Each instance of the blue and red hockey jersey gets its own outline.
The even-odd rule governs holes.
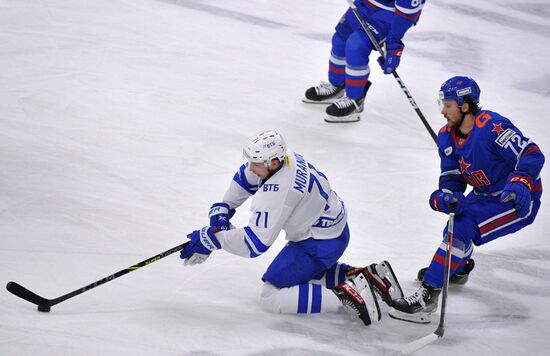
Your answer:
[[[464,192],[468,184],[473,186],[473,193],[477,195],[492,196],[499,196],[508,181],[520,181],[531,189],[533,198],[540,198],[542,191],[540,172],[544,163],[544,156],[539,147],[514,126],[510,120],[497,113],[485,110],[479,110],[475,116],[475,123],[471,132],[465,137],[458,136],[454,128],[444,127],[440,130],[437,141],[441,163],[441,173],[439,181],[439,189],[445,188],[455,192]]]
[[[426,0],[361,0],[356,2],[366,5],[359,8],[362,13],[368,18],[370,18],[377,12],[390,12],[392,13],[390,17],[382,16],[383,21],[386,21],[390,23],[390,29],[387,38],[389,42],[401,40],[407,30],[418,22],[421,12]]]

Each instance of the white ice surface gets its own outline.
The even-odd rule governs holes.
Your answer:
[[[345,0],[219,0],[93,0],[0,0],[0,282],[16,281],[47,298],[58,297],[181,243],[188,232],[206,224],[209,205],[221,198],[241,160],[241,148],[248,138],[267,127],[281,131],[292,147],[312,160],[329,178],[349,209],[352,240],[342,260],[359,266],[384,259],[390,260],[407,294],[417,289],[416,270],[428,263],[439,242],[446,217],[430,210],[426,200],[437,184],[440,163],[433,142],[393,78],[382,75],[372,55],[372,86],[361,122],[336,126],[323,122],[323,107],[300,102],[305,88],[325,78],[332,29],[348,5]],[[282,237],[266,254],[251,261],[219,251],[200,267],[188,268],[174,255],[57,305],[47,314],[4,290],[0,291],[0,355],[395,355],[403,345],[434,330],[437,324],[413,325],[388,318],[386,309],[381,323],[367,328],[343,314],[304,316],[271,315],[261,311],[257,303],[262,274],[284,242]],[[436,105],[438,87],[448,77],[464,73],[476,78],[482,89],[482,105],[509,117],[550,156],[550,140],[547,129],[550,104],[550,3],[546,1],[478,0],[467,5],[457,0],[428,0],[418,26],[408,33],[400,74],[435,131],[445,124]],[[449,293],[446,336],[422,350],[417,355],[548,355],[550,346],[550,206],[545,195],[536,223],[520,232],[474,250],[477,266],[466,286]],[[240,227],[248,221],[247,205],[233,218]],[[549,163],[542,171],[543,185],[550,177]]]

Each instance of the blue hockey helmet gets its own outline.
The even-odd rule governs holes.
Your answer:
[[[443,83],[440,89],[439,96],[439,100],[455,100],[459,106],[463,105],[465,96],[470,96],[473,102],[474,103],[479,104],[480,95],[481,91],[475,80],[469,77],[463,76],[456,76],[449,79]]]

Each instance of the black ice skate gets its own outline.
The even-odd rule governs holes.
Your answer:
[[[421,287],[415,293],[410,296],[399,299],[393,301],[393,307],[389,312],[389,314],[392,318],[417,323],[430,323],[430,315],[437,309],[438,299],[441,289],[432,287],[423,283]]]
[[[360,114],[362,113],[363,109],[364,98],[353,100],[346,96],[344,96],[327,107],[326,111],[327,115],[325,118],[325,122],[336,123],[341,123],[356,122],[360,120]]]
[[[345,85],[335,86],[328,82],[321,82],[319,86],[312,87],[306,90],[305,96],[302,100],[303,102],[308,103],[327,104],[331,104],[344,95],[345,91]]]
[[[374,263],[366,267],[359,268],[355,267],[350,267],[346,272],[346,277],[352,278],[362,273],[366,274],[372,286],[377,293],[387,305],[392,306],[392,300],[403,298],[403,293],[398,281],[388,261],[383,261],[378,264]]]
[[[349,314],[362,320],[365,325],[369,325],[373,322],[380,321],[381,315],[378,303],[372,287],[368,279],[364,273],[359,273],[355,278],[347,280],[332,289],[332,290],[342,303],[344,307]]]
[[[325,118],[326,122],[336,123],[340,123],[355,122],[360,120],[360,115],[363,111],[365,96],[369,89],[372,83],[368,80],[364,89],[365,95],[361,98],[355,100],[348,97],[344,96],[327,107],[326,111],[327,115]]]
[[[465,285],[468,280],[469,273],[473,270],[475,266],[475,262],[473,259],[469,259],[462,271],[451,276],[450,275],[449,282],[450,284],[459,285]],[[426,267],[419,270],[417,276],[418,281],[422,282],[425,274],[428,268]]]

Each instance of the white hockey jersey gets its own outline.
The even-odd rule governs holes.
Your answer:
[[[343,203],[336,193],[331,189],[329,181],[324,174],[318,171],[298,153],[289,150],[280,169],[264,183],[248,169],[248,163],[241,166],[224,196],[223,201],[233,208],[241,206],[249,197],[254,196],[250,209],[252,213],[247,227],[215,233],[223,249],[231,253],[245,257],[257,257],[268,249],[277,238],[281,230],[286,231],[286,239],[290,241],[301,241],[309,238],[320,239],[331,239],[339,237],[347,222],[347,213]]]

